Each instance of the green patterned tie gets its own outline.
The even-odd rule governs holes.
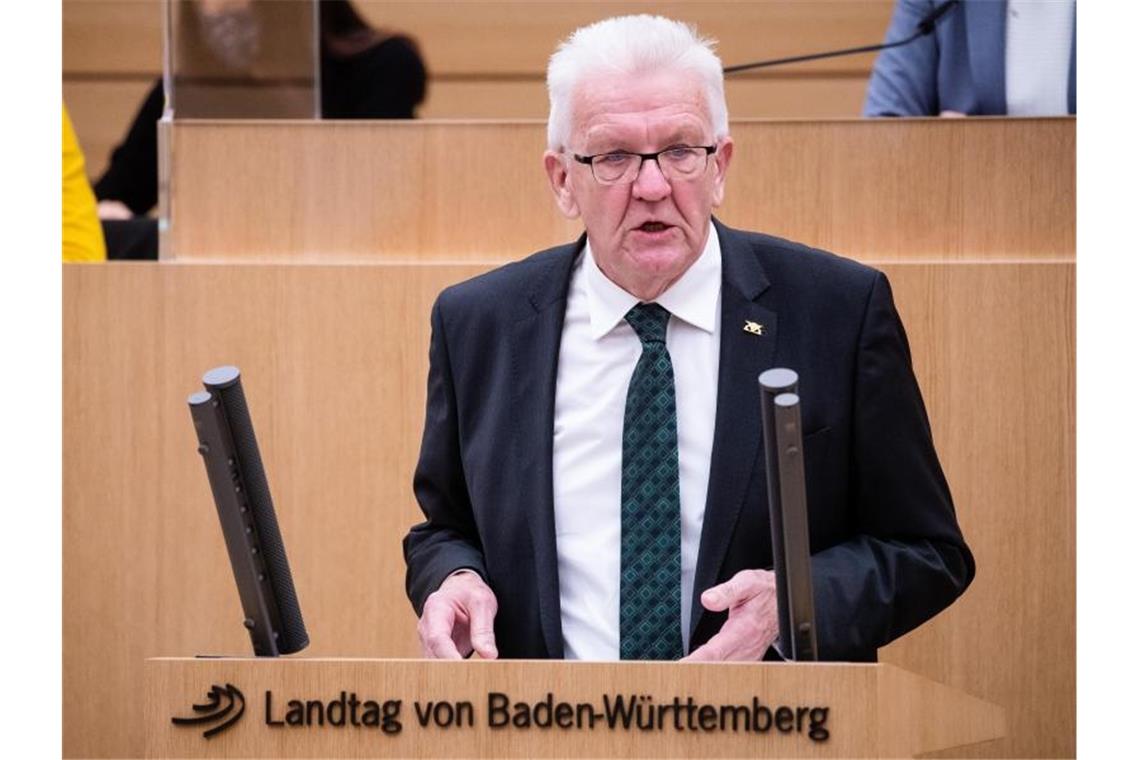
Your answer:
[[[622,660],[674,660],[683,656],[680,617],[681,603],[680,510],[677,426],[673,367],[665,342],[669,311],[656,304],[638,304],[625,317],[642,342],[642,353],[630,381],[624,416],[621,501],[622,509],[620,611],[620,655]]]

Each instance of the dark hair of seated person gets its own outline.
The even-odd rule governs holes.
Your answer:
[[[425,97],[427,72],[415,41],[407,36],[371,27],[347,0],[322,0],[320,4],[322,118],[334,119],[413,118],[415,108]]]
[[[426,69],[414,40],[404,35],[375,29],[363,20],[347,0],[320,0],[322,118],[334,119],[414,118],[415,107],[423,101],[426,89]],[[150,90],[123,141],[113,152],[107,169],[93,187],[98,200],[120,200],[136,215],[147,214],[158,202],[157,122],[162,114],[164,99],[160,78]]]

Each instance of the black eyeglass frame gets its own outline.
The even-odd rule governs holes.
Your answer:
[[[598,158],[616,154],[620,155],[637,156],[641,161],[637,168],[638,173],[646,160],[655,160],[661,168],[659,156],[664,153],[681,148],[696,150],[701,149],[705,151],[706,163],[706,169],[708,157],[716,153],[718,145],[673,145],[658,151],[650,153],[640,153],[628,151],[611,151],[585,156],[574,153],[571,154],[576,162],[590,166],[592,177],[599,183],[603,183],[594,172],[593,161]],[[616,182],[603,184],[618,184]],[[637,174],[632,175],[636,178]]]

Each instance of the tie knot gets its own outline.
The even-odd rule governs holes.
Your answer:
[[[666,327],[671,313],[663,307],[655,303],[647,304],[642,303],[635,306],[626,314],[625,319],[634,329],[643,345],[651,343],[665,343]]]

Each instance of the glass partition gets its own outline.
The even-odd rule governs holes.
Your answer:
[[[317,55],[316,0],[166,0],[164,81],[168,111],[176,118],[319,118],[319,69]]]
[[[170,248],[171,171],[174,160],[170,128],[172,119],[311,119],[320,117],[320,71],[318,59],[317,0],[164,0],[163,80],[165,99],[164,114],[158,125],[159,257],[164,260],[175,254]]]

